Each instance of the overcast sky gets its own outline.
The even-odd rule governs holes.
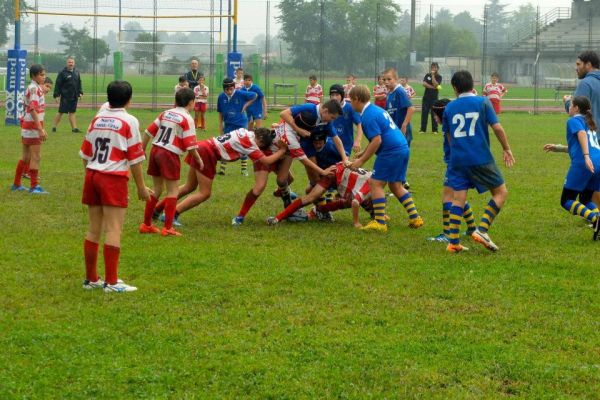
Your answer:
[[[266,18],[266,6],[267,2],[264,0],[239,0],[238,6],[241,17],[238,22],[238,33],[240,40],[250,41],[257,35],[265,32]],[[433,4],[435,14],[436,10],[444,7],[449,9],[454,15],[463,11],[468,11],[476,18],[482,17],[485,1],[479,0],[456,0],[428,2],[424,0],[418,0],[417,3],[420,3],[420,10],[417,11],[417,15],[421,21],[429,12],[429,5]],[[544,14],[557,7],[570,7],[572,0],[548,0],[540,1],[534,0],[528,2],[535,6],[540,6],[540,13]],[[270,2],[271,8],[271,31],[274,35],[279,29],[274,17],[278,15],[277,5],[278,1],[274,0]],[[511,0],[501,0],[501,4],[507,4],[506,11],[512,11],[529,1]],[[394,1],[404,10],[410,9],[410,0]]]

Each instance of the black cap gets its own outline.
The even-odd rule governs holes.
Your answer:
[[[295,116],[294,119],[295,124],[301,129],[310,130],[315,128],[317,123],[317,117],[312,113],[307,111],[303,111]]]
[[[223,89],[225,89],[231,87],[235,87],[235,85],[234,81],[230,78],[225,78],[222,83]]]
[[[343,86],[338,84],[332,84],[329,90],[329,94],[339,94],[343,99],[345,96],[345,94]]]

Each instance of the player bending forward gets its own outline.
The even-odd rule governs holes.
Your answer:
[[[275,225],[287,218],[302,207],[317,202],[325,193],[328,189],[337,189],[340,199],[322,205],[316,206],[316,211],[324,213],[352,207],[353,223],[356,228],[362,228],[359,219],[359,210],[361,206],[367,211],[372,213],[373,209],[371,199],[369,181],[372,173],[363,169],[352,170],[344,167],[343,163],[340,162],[335,165],[335,174],[324,177],[316,184],[308,194],[299,199],[294,200],[293,202],[275,217],[269,217],[266,222],[270,225]]]
[[[265,128],[257,128],[254,133],[244,128],[240,128],[211,139],[199,141],[197,150],[204,165],[199,165],[189,153],[185,160],[190,166],[187,182],[179,188],[178,199],[190,193],[198,188],[197,192],[190,195],[176,205],[175,220],[177,220],[180,214],[196,206],[209,199],[211,195],[212,185],[216,172],[216,166],[219,161],[236,161],[242,156],[247,156],[252,160],[267,166],[273,164],[283,157],[288,148],[281,142],[277,151],[267,157],[262,151],[272,146],[273,138],[270,130]],[[158,205],[155,214],[161,211]]]

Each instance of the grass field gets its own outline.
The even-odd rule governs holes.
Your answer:
[[[427,224],[421,230],[409,230],[405,213],[397,201],[389,198],[390,230],[386,235],[368,234],[352,229],[350,211],[337,212],[335,223],[284,223],[271,228],[263,221],[282,207],[279,200],[270,195],[274,181],[238,230],[229,225],[254,179],[238,175],[238,164],[231,165],[225,177],[216,177],[211,200],[181,216],[183,238],[141,236],[136,230],[143,213],[143,204],[132,197],[123,236],[120,277],[139,288],[137,293],[110,295],[80,288],[84,273],[82,246],[87,214],[80,200],[84,172],[77,153],[83,137],[67,133],[66,124],[43,145],[42,186],[52,194],[44,198],[8,191],[20,150],[17,128],[0,128],[0,193],[2,237],[0,244],[0,348],[0,398],[256,398],[267,399],[328,398],[452,399],[457,398],[598,399],[600,391],[600,273],[598,267],[598,244],[591,241],[592,232],[582,221],[559,208],[559,197],[569,158],[564,154],[543,154],[543,143],[564,141],[565,114],[540,115],[509,113],[501,115],[518,164],[511,170],[502,169],[511,195],[489,233],[501,250],[494,255],[465,239],[472,251],[449,256],[442,245],[424,240],[441,232],[440,192],[443,173],[441,136],[416,135],[412,149],[409,177],[416,203]],[[471,202],[478,216],[489,196],[471,194]],[[301,169],[293,165],[298,180],[292,187],[300,193],[306,181]],[[154,113],[135,110],[143,127],[152,121]],[[89,111],[78,113],[81,125],[92,117]],[[494,154],[500,158],[499,146],[494,141]]]
[[[503,107],[517,106],[533,108],[534,88],[508,85],[508,92],[503,101]],[[126,80],[130,81],[136,92],[135,103],[152,103],[152,75],[138,75],[136,76],[125,76]],[[268,94],[269,104],[273,104],[274,89],[272,85],[276,83],[297,84],[298,101],[302,102],[304,98],[304,92],[308,81],[307,77],[286,77],[282,78],[280,74],[271,74],[269,81],[269,90]],[[177,76],[169,75],[160,75],[157,80],[158,104],[167,104],[171,102],[174,87],[177,83]],[[560,106],[562,102],[562,95],[567,93],[561,93],[558,100],[555,100],[555,91],[551,88],[539,88],[539,106]],[[279,88],[277,94],[277,104],[294,104],[293,88]],[[448,77],[444,77],[443,90],[439,93],[443,97],[454,98],[454,95]],[[420,82],[413,81],[408,83],[418,92],[413,100],[414,104],[420,105],[423,89]],[[84,93],[94,93],[91,75],[83,74],[82,79]],[[111,74],[105,77],[99,76],[97,80],[98,92],[104,92],[106,86],[112,79]],[[334,83],[345,83],[345,77],[341,76],[337,78],[329,78],[322,84],[327,96],[329,87]],[[216,103],[216,97],[221,91],[220,85],[217,85],[217,90],[213,89],[211,93],[211,103]],[[367,78],[358,79],[358,83],[373,86],[373,79]],[[92,102],[91,96],[84,96],[82,100],[83,104]],[[261,88],[266,92],[265,83],[261,81]],[[481,87],[476,86],[477,90],[481,92]]]

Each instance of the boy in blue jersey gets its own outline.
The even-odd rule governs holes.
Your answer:
[[[219,114],[219,134],[222,135],[240,128],[247,128],[248,122],[245,111],[257,98],[257,93],[248,91],[236,90],[234,81],[228,77],[223,80],[223,91],[219,96],[217,102],[217,110]],[[247,156],[241,159],[241,174],[248,177],[247,164]],[[219,174],[225,175],[225,162],[221,162]]]
[[[405,136],[409,147],[413,139],[411,121],[414,111],[414,107],[402,85],[398,84],[398,77],[396,69],[390,68],[383,72],[383,81],[388,91],[386,103],[386,110],[394,122]]]
[[[342,110],[342,114],[333,121],[333,127],[343,144],[344,149],[347,156],[350,156],[352,151],[358,152],[361,148],[362,129],[360,115],[353,110],[351,104],[345,100],[344,88],[340,84],[335,84],[330,87],[329,91],[330,99],[338,101],[340,103]],[[355,137],[354,132],[354,128],[355,124],[357,128]]]
[[[592,115],[590,102],[587,97],[577,96],[571,99],[569,106],[569,114],[571,118],[567,122],[566,136],[568,147],[557,145],[548,144],[543,147],[547,151],[568,151],[571,160],[571,164],[565,180],[561,197],[561,206],[571,214],[580,216],[593,224],[594,228],[593,240],[597,240],[600,229],[600,214],[596,205],[600,200],[600,146],[596,133],[597,127]],[[593,193],[594,202],[584,203],[576,199],[585,191],[589,191]]]
[[[342,110],[340,105],[337,101],[331,100],[326,102],[318,105],[310,103],[293,106],[282,111],[280,114],[281,119],[293,129],[299,139],[302,150],[308,159],[309,163],[303,161],[309,180],[311,186],[315,184],[319,179],[318,169],[312,167],[316,165],[316,152],[310,135],[319,131],[325,131],[334,144],[343,161],[348,160],[342,142],[333,128],[332,122],[342,114]],[[310,129],[304,129],[296,124],[295,118],[301,114],[306,115],[316,122]]]
[[[488,124],[492,129],[503,149],[503,159],[506,166],[511,168],[515,161],[504,130],[498,120],[489,99],[476,96],[471,92],[473,88],[473,79],[469,71],[458,71],[452,76],[451,83],[458,98],[447,105],[443,115],[443,131],[450,133],[450,155],[448,175],[448,185],[454,190],[452,206],[450,212],[450,226],[448,252],[456,253],[468,249],[459,242],[459,231],[468,189],[474,186],[480,194],[490,189],[492,198],[487,205],[478,227],[471,235],[472,239],[481,244],[491,251],[497,251],[498,247],[492,241],[487,233],[492,223],[504,204],[508,194],[504,179],[495,162],[490,149]]]
[[[436,236],[427,238],[428,241],[433,241],[445,243],[449,243],[450,210],[451,210],[453,197],[453,190],[448,184],[448,165],[450,157],[450,140],[449,133],[442,131],[443,137],[443,160],[446,165],[442,194],[442,211],[443,233]],[[470,236],[476,229],[475,219],[472,210],[468,201],[466,201],[464,208],[463,218],[467,224],[467,228],[466,235]],[[443,115],[445,108],[451,100],[444,98],[433,103],[432,108],[433,114],[436,121],[439,125],[442,125]]]
[[[406,173],[409,157],[409,148],[405,137],[385,110],[370,103],[370,89],[364,85],[359,85],[350,90],[350,99],[353,109],[361,115],[363,132],[369,141],[367,148],[352,162],[346,163],[349,167],[355,169],[359,168],[375,154],[377,156],[374,165],[372,177],[369,181],[372,195],[375,219],[361,229],[387,232],[385,206],[386,208],[385,187],[389,183],[389,188],[405,208],[409,216],[409,227],[416,228],[423,226],[423,220],[419,215],[411,195],[402,185],[406,178]]]
[[[244,74],[244,86],[242,90],[256,93],[257,97],[255,101],[247,107],[246,111],[248,119],[248,130],[254,131],[254,129],[262,126],[262,120],[267,118],[267,105],[265,96],[259,86],[253,83],[253,78],[251,74]]]

